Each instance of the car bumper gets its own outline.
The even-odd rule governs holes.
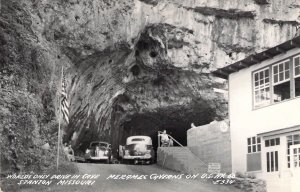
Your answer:
[[[150,155],[136,156],[125,155],[124,157],[123,155],[123,159],[131,159],[129,160],[133,159],[131,160],[135,159],[139,159],[144,160],[150,159],[153,157]]]
[[[107,156],[102,156],[100,157],[87,157],[84,159],[89,160],[107,160],[110,158]]]

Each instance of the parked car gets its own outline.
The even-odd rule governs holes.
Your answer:
[[[134,162],[135,164],[140,163],[152,164],[154,161],[154,150],[152,144],[152,139],[148,136],[131,136],[127,138],[125,146],[120,146],[120,147],[119,151],[122,158],[122,163],[127,163]]]
[[[97,161],[104,161],[107,163],[111,163],[112,157],[112,153],[111,146],[109,143],[105,142],[98,141],[95,141],[91,142],[89,147],[90,148],[86,149],[85,156],[85,160],[86,162]]]

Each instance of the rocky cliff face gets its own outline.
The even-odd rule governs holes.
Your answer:
[[[9,145],[11,148],[3,149],[2,164],[18,169],[31,165],[35,161],[36,155],[44,152],[37,147],[48,142],[54,152],[58,113],[58,92],[62,65],[66,75],[68,93],[70,101],[70,125],[64,125],[64,141],[72,141],[76,149],[82,149],[92,140],[100,139],[110,141],[116,148],[128,135],[137,134],[155,136],[157,130],[166,129],[183,142],[186,130],[193,121],[197,125],[208,123],[214,119],[226,117],[226,103],[223,98],[213,92],[213,87],[224,87],[224,83],[210,76],[210,71],[243,58],[252,53],[266,49],[293,37],[299,22],[300,1],[294,0],[231,0],[189,0],[185,1],[175,0],[130,0],[126,1],[108,0],[12,0],[1,2],[0,30],[1,92],[1,106],[0,117],[5,120],[0,123],[1,137],[1,146]]]

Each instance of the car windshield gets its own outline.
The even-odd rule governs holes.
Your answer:
[[[145,139],[141,138],[136,138],[132,139],[132,141],[145,141]]]
[[[126,145],[135,144],[140,143],[138,144],[142,144],[143,142],[143,144],[152,145],[152,141],[150,137],[144,136],[137,137],[135,136],[133,137],[128,137],[126,141]]]
[[[91,143],[91,147],[97,147],[95,146],[102,147],[106,147],[109,145],[105,143],[100,143],[96,142],[98,143]]]

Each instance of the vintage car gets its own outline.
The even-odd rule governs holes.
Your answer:
[[[111,145],[109,143],[105,142],[98,141],[94,141],[92,142],[91,142],[89,147],[90,148],[86,149],[85,156],[85,160],[86,162],[99,161],[104,161],[107,163],[111,163],[112,157]]]
[[[121,146],[119,150],[121,150],[122,162],[125,163],[129,163],[133,162],[135,164],[139,163],[143,163],[150,164],[154,162],[154,152],[152,144],[152,140],[150,137],[146,136],[131,136],[127,138],[125,146]]]

